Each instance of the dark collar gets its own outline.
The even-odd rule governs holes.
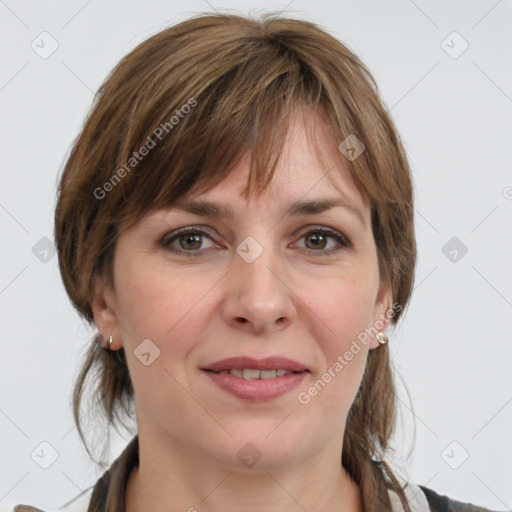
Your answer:
[[[125,503],[126,485],[130,474],[133,468],[139,465],[138,438],[137,434],[129,443],[120,455],[98,481],[95,485],[93,491],[88,508],[88,512],[125,512]]]

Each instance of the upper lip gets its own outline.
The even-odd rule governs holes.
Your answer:
[[[296,372],[309,371],[302,363],[283,357],[277,356],[260,359],[251,358],[251,357],[240,356],[238,357],[232,357],[218,361],[201,368],[203,370],[208,370],[216,372],[235,369],[247,369],[270,370],[284,369],[290,371]]]

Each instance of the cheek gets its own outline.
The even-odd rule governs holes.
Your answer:
[[[328,338],[332,349],[343,350],[362,332],[371,325],[374,311],[376,292],[376,287],[373,281],[362,279],[344,279],[332,284],[324,293],[317,295],[314,307],[333,335]]]
[[[197,311],[201,309],[201,301],[207,291],[213,286],[216,281],[212,276],[204,275],[200,276],[185,272],[172,272],[167,268],[160,265],[146,265],[141,261],[134,260],[119,268],[119,291],[118,314],[120,321],[124,321],[132,343],[147,338],[154,339],[157,344],[163,343],[165,339],[172,338],[174,333],[197,328]]]
[[[187,395],[176,382],[185,382],[187,371],[186,363],[188,355],[194,348],[197,339],[207,330],[209,319],[205,294],[220,280],[209,275],[194,275],[184,272],[171,274],[167,268],[161,265],[148,265],[134,258],[119,266],[117,275],[118,305],[117,312],[119,323],[122,327],[122,336],[129,370],[140,404],[174,403],[184,405],[190,405]],[[155,352],[158,356],[147,367],[138,356],[142,351],[141,346],[149,346],[150,359]],[[155,348],[145,340],[149,340],[158,348]]]
[[[316,337],[324,356],[324,365],[315,377],[315,385],[304,390],[307,395],[303,401],[308,401],[308,395],[321,410],[329,403],[329,410],[337,417],[347,413],[358,390],[365,368],[369,347],[368,339],[364,338],[365,330],[372,325],[375,290],[373,282],[361,280],[348,279],[339,281],[323,293],[318,295],[315,302],[310,305],[322,320],[324,335]]]

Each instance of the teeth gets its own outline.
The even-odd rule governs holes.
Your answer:
[[[259,379],[260,377],[260,370],[254,369],[244,369],[243,372],[243,378],[248,380],[251,379]]]
[[[230,370],[223,370],[217,373],[224,374],[230,374],[240,378],[243,378],[247,380],[260,379],[264,380],[271,379],[293,373],[293,372],[284,369],[270,370],[245,369],[244,369],[234,369]]]

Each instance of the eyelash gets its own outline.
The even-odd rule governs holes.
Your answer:
[[[187,254],[189,257],[200,256],[205,249],[188,250],[172,248],[171,244],[181,236],[187,234],[197,234],[208,237],[213,241],[213,240],[209,233],[202,229],[194,227],[183,228],[183,229],[166,234],[159,242],[162,246],[172,252],[177,253]],[[315,228],[302,232],[299,237],[299,240],[310,234],[319,234],[327,236],[337,241],[340,247],[337,247],[325,250],[321,249],[318,250],[305,248],[300,249],[313,253],[322,253],[322,256],[328,256],[339,251],[344,248],[346,249],[352,247],[351,243],[348,238],[334,230],[322,227],[323,228]]]

